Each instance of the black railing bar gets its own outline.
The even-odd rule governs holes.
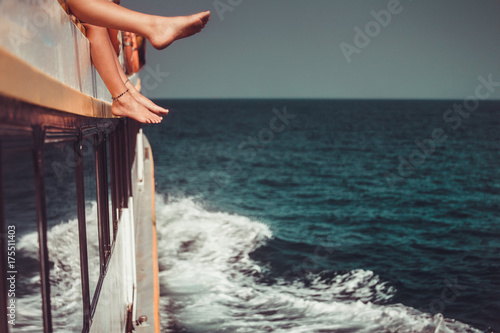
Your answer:
[[[117,166],[118,162],[117,155],[117,131],[119,127],[116,127],[114,132],[109,134],[110,157],[111,179],[110,178],[112,195],[113,211],[113,220],[117,220],[118,216],[118,191],[119,181],[117,181],[118,174],[117,171]]]
[[[78,131],[77,130],[67,131],[47,131],[46,129],[45,134],[44,143],[56,143],[61,142],[74,141],[78,133]]]
[[[97,307],[98,302],[102,288],[104,280],[104,276],[106,275],[101,275],[98,280],[97,283],[92,299],[90,311],[90,317],[93,318],[95,314]]]
[[[111,260],[111,256],[106,260],[105,265],[104,264],[105,269],[101,275],[100,275],[98,280],[96,286],[92,299],[90,311],[90,317],[93,318],[95,314],[100,296],[102,289],[102,288],[107,271],[109,267],[109,264]]]
[[[98,156],[100,167],[100,179],[99,183],[100,199],[100,207],[99,211],[100,217],[100,227],[103,229],[104,243],[103,242],[105,253],[107,259],[109,257],[110,249],[110,239],[109,216],[109,207],[108,186],[107,173],[106,142],[106,138],[105,133],[98,133]]]
[[[85,135],[89,132],[104,131],[114,130],[113,129],[119,121],[119,118],[90,118],[83,116],[73,116],[77,121],[81,119],[81,124],[77,126],[73,125],[65,125],[63,121],[59,124],[50,124],[45,127],[46,131],[53,132],[74,132],[78,127],[81,135]],[[91,122],[85,122],[85,120],[90,120],[94,120]]]
[[[124,119],[125,127],[124,125],[125,155],[126,167],[125,171],[126,185],[126,192],[127,208],[128,206],[128,198],[133,195],[132,194],[132,188],[131,183],[132,185],[131,176],[131,167],[132,165],[130,149],[131,149],[130,144],[130,139],[129,135],[130,131],[130,124],[129,119]]]
[[[75,173],[76,183],[77,205],[78,221],[79,233],[80,257],[81,283],[82,287],[83,317],[83,332],[87,332],[89,330],[91,317],[90,316],[90,312],[91,308],[90,299],[89,274],[88,269],[88,258],[87,243],[86,224],[85,195],[84,174],[81,137],[74,145],[75,161]]]
[[[114,131],[116,126],[118,122],[118,120],[116,119],[111,120],[107,119],[102,119],[101,121],[97,122],[96,126],[99,131],[104,131],[108,133]]]
[[[89,314],[90,320],[89,324],[95,313],[99,299],[102,288],[103,282],[111,259],[110,255],[106,256],[103,250],[102,252],[103,246],[100,244],[103,244],[102,237],[105,231],[101,227],[102,223],[98,222],[99,243],[100,251],[100,261],[101,261],[99,278],[97,284],[92,300],[90,304],[90,312]],[[103,183],[97,179],[103,179],[98,176],[104,168],[99,167],[100,161],[107,162],[97,156],[101,155],[98,150],[102,150],[102,142],[101,145],[95,145],[96,165],[96,174],[97,192],[99,187],[99,184]],[[109,247],[109,253],[112,253],[113,247]],[[102,209],[98,208],[99,214],[101,214],[101,210]],[[98,221],[102,219],[100,215],[98,217]],[[98,204],[99,206],[100,199],[97,199]],[[109,229],[109,220],[107,223]],[[98,142],[97,138],[95,142]],[[107,215],[109,217],[109,211]],[[85,333],[85,330],[82,332]],[[106,201],[106,205],[108,204]]]
[[[87,125],[82,127],[82,135],[86,136],[87,135],[94,134],[98,132],[114,132],[117,125],[119,121],[119,119],[99,119],[97,122],[91,125]]]
[[[7,260],[6,245],[7,233],[5,227],[4,205],[3,196],[3,181],[2,142],[0,138],[0,267],[2,267],[2,271],[0,273],[0,313],[4,314],[4,320],[0,321],[0,332],[8,333],[9,331],[7,305],[8,307],[7,278]]]
[[[100,268],[100,275],[103,276],[105,271],[106,255],[105,235],[102,226],[102,213],[101,215],[102,207],[102,185],[101,187],[102,177],[100,155],[100,147],[98,143],[97,134],[94,138],[94,150],[95,168],[96,190],[96,196],[98,220],[98,232],[99,246]]]
[[[3,136],[32,136],[32,130],[33,130],[31,126],[23,126],[4,124],[0,124],[0,135]]]
[[[35,189],[36,201],[37,223],[39,246],[40,275],[41,279],[42,308],[43,314],[44,333],[52,333],[52,323],[50,293],[50,271],[48,250],[47,243],[47,219],[45,193],[44,168],[43,160],[44,132],[41,127],[37,126],[33,129],[34,147],[33,151],[34,167]]]
[[[110,227],[110,219],[109,202],[110,202],[108,171],[108,142],[107,135],[105,132],[103,136],[102,148],[102,152],[103,174],[104,182],[103,186],[105,201],[103,204],[105,208],[106,221],[107,239],[107,245],[108,256],[111,252],[111,245],[113,237],[112,231],[114,231]]]
[[[51,131],[56,130],[70,130],[84,126],[92,126],[99,122],[111,122],[115,123],[120,119],[114,118],[100,118],[88,117],[59,111],[47,108],[4,96],[0,96],[0,127],[11,127],[24,128],[27,132],[31,131],[31,127],[38,126],[43,126]]]
[[[58,127],[54,126],[45,127],[45,143],[55,143],[60,142],[71,141],[75,140],[75,137],[83,135],[80,126],[69,128]],[[88,133],[89,136],[95,133]]]
[[[55,143],[62,142],[73,141],[77,135],[82,137],[84,139],[91,137],[96,134],[101,133],[109,132],[114,130],[114,122],[111,121],[107,122],[103,122],[93,125],[89,125],[80,127],[72,128],[64,128],[51,126],[46,128],[45,143]]]
[[[117,180],[118,175],[117,170],[117,159],[116,138],[117,134],[116,130],[112,133],[110,133],[110,139],[109,143],[110,147],[110,158],[111,178],[112,200],[113,214],[113,218],[115,224],[118,219],[118,189],[119,183]]]
[[[76,135],[80,135],[83,131],[83,138],[88,137],[100,132],[112,132],[116,129],[117,119],[110,120],[106,120],[96,124],[86,125],[78,125],[73,127],[50,125],[48,126],[44,125],[45,133],[45,142],[48,143],[68,141],[72,141]],[[12,124],[6,123],[2,123],[0,126],[0,135],[5,136],[28,136],[32,135],[33,127],[29,125],[13,123]]]
[[[111,199],[112,214],[113,228],[113,243],[116,237],[117,223],[117,193],[116,189],[117,185],[116,176],[116,172],[115,167],[116,169],[115,150],[114,146],[115,144],[115,133],[110,133],[108,143],[109,150],[110,172]]]
[[[95,126],[86,127],[82,127],[81,130],[81,134],[84,139],[88,138],[95,135],[100,131],[97,130],[97,126],[93,125]]]
[[[31,154],[33,147],[33,134],[32,130],[29,132],[22,131],[20,132],[13,132],[9,131],[9,134],[0,135],[3,139],[3,152],[4,156],[8,156],[8,155],[17,153],[24,152]]]
[[[119,196],[118,206],[119,216],[119,221],[121,218],[121,210],[127,206],[125,199],[126,198],[125,193],[125,186],[126,186],[124,174],[124,165],[126,164],[124,150],[124,141],[123,128],[124,124],[122,121],[116,132],[117,136],[116,144],[117,156],[117,163],[118,179],[117,177]]]

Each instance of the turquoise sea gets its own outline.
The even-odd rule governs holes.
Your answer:
[[[160,126],[146,126],[144,130],[152,145],[156,167],[163,318],[164,330],[170,332],[453,332],[500,331],[500,162],[499,102],[486,102],[466,117],[447,111],[462,101],[353,101],[317,100],[196,100],[192,101],[162,101],[172,111]]]
[[[142,127],[152,146],[156,181],[156,216],[160,272],[162,332],[227,333],[401,333],[500,332],[500,102],[481,102],[477,111],[456,113],[452,110],[463,101],[301,100],[175,100],[158,102],[172,110],[161,124]],[[45,152],[49,251],[51,267],[51,295],[54,332],[81,332],[82,310],[74,173],[71,144],[48,145]],[[31,152],[19,141],[14,143],[15,152],[2,162],[7,224],[17,225],[17,324],[12,332],[41,332],[41,305]],[[99,272],[98,237],[92,141],[84,142],[84,159],[87,214],[87,231],[91,293],[95,290]]]

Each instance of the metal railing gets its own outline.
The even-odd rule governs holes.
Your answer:
[[[113,245],[119,225],[122,210],[128,206],[128,200],[132,193],[131,170],[135,152],[135,140],[141,124],[129,119],[113,119],[91,118],[59,112],[0,96],[0,232],[2,236],[0,242],[0,265],[6,268],[6,241],[2,173],[2,158],[5,163],[3,137],[20,134],[32,136],[33,169],[35,184],[36,220],[38,236],[40,273],[44,333],[53,332],[51,307],[49,254],[47,244],[47,209],[44,172],[44,148],[47,144],[64,142],[72,144],[74,154],[77,209],[80,256],[80,267],[83,314],[82,332],[88,332],[95,312],[107,266],[113,251]],[[96,197],[98,216],[98,228],[100,269],[99,278],[92,300],[90,296],[85,201],[84,169],[82,148],[84,139],[93,142],[95,161]],[[7,313],[7,289],[6,270],[2,268],[0,284],[0,313]],[[0,332],[9,332],[7,320],[1,320]],[[111,220],[110,224],[109,199],[111,199]]]

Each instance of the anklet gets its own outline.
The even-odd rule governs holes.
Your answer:
[[[130,80],[131,79],[127,79],[124,83],[126,86],[127,83],[131,83]]]
[[[129,91],[129,89],[128,89],[116,97],[112,97],[113,102],[114,101],[119,101],[117,100]]]

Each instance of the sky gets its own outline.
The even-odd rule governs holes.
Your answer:
[[[151,98],[287,98],[464,99],[473,94],[480,83],[478,76],[500,83],[500,0],[237,0],[122,0],[122,6],[146,13],[169,16],[184,15],[206,10],[212,11],[211,20],[202,32],[192,37],[175,42],[163,51],[158,51],[149,46],[147,52],[148,69],[141,73],[144,93]],[[490,99],[500,99],[500,87],[495,87]],[[155,71],[161,75],[151,75]]]

